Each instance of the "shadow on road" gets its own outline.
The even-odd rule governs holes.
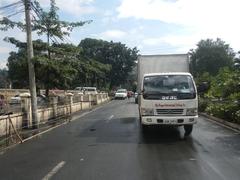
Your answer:
[[[140,139],[139,144],[164,144],[176,142],[183,140],[185,140],[190,138],[192,137],[185,137],[184,134],[183,129],[182,131],[181,127],[167,127],[158,126],[154,127],[150,127],[145,131],[143,133],[139,127],[139,135]]]
[[[177,142],[188,139],[191,139],[191,137],[184,137],[184,131],[182,128],[172,127],[149,127],[147,131],[143,133],[140,127],[138,118],[134,117],[126,117],[124,118],[115,119],[107,120],[99,120],[93,123],[82,131],[79,136],[84,137],[94,137],[98,143],[127,143],[150,144],[164,144]]]

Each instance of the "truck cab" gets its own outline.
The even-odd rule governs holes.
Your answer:
[[[191,134],[193,128],[193,124],[197,123],[198,113],[198,102],[196,86],[194,82],[193,78],[191,74],[186,72],[171,72],[169,73],[156,73],[144,74],[142,79],[141,86],[141,90],[138,97],[140,119],[143,130],[147,128],[147,126],[158,125],[180,126],[184,126],[185,131],[185,135]]]

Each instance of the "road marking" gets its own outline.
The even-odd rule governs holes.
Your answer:
[[[64,161],[62,161],[56,165],[42,180],[48,180],[54,175],[63,167],[66,162]]]
[[[114,116],[115,115],[111,115],[106,121],[108,124],[109,122]]]
[[[196,161],[196,159],[195,158],[191,158],[188,160],[192,161]]]

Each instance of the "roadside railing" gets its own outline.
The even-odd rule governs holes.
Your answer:
[[[95,105],[103,103],[109,100],[108,95],[103,93],[104,94],[92,95],[74,95],[69,93],[64,96],[51,96],[47,99],[44,99],[38,106],[38,119],[37,126],[33,121],[31,115],[31,102],[30,95],[26,94],[21,95],[21,102],[13,106],[8,102],[4,102],[2,107],[4,109],[2,114],[0,114],[0,150],[14,144],[24,142],[26,138],[43,131],[49,128],[65,122],[70,122],[73,114],[85,109],[88,109]]]
[[[10,113],[14,113],[21,112],[21,104],[19,100],[19,102],[15,102],[8,100],[1,99],[0,102],[0,116],[6,114]]]

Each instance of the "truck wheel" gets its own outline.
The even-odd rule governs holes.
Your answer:
[[[193,125],[184,125],[185,135],[185,136],[189,136],[191,134],[193,127]]]

